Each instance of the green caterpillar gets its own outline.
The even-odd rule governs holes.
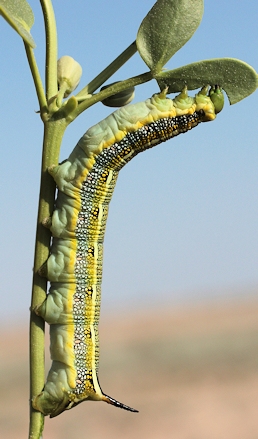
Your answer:
[[[50,324],[51,356],[53,361],[43,391],[33,399],[33,407],[44,414],[53,417],[85,400],[93,400],[104,401],[126,410],[137,411],[113,399],[102,392],[98,379],[98,361],[99,357],[98,336],[98,325],[100,309],[103,249],[103,243],[109,204],[120,169],[140,152],[144,151],[181,133],[185,133],[202,122],[214,120],[223,105],[223,92],[217,85],[211,89],[208,97],[208,87],[204,87],[194,98],[188,96],[186,87],[174,100],[166,98],[166,89],[143,102],[121,108],[87,131],[78,143],[68,159],[61,165],[52,167],[49,171],[55,180],[59,190],[55,210],[51,219],[44,224],[49,226],[53,236],[51,253],[41,272],[52,283],[47,299],[34,311]]]

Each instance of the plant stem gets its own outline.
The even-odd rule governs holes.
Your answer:
[[[136,41],[134,41],[131,45],[126,48],[114,61],[110,64],[98,75],[86,86],[75,96],[79,101],[81,96],[82,97],[88,94],[92,94],[96,90],[108,79],[123,65],[137,52]]]
[[[40,75],[36,61],[33,49],[25,42],[24,43],[25,49],[29,64],[33,79],[35,86],[38,99],[41,112],[44,110],[46,111],[47,103],[45,95],[44,89]]]
[[[61,142],[68,122],[64,119],[54,120],[45,123],[42,161],[41,182],[36,237],[32,294],[31,307],[30,332],[30,400],[42,391],[45,379],[44,366],[44,320],[36,315],[33,310],[38,305],[42,303],[46,297],[47,280],[38,275],[38,270],[47,259],[49,254],[49,248],[51,236],[50,231],[42,226],[42,220],[51,215],[54,207],[55,191],[56,186],[53,178],[49,175],[47,170],[50,165],[57,164],[58,160]],[[34,410],[31,405],[30,410],[30,426],[29,439],[39,439],[43,430],[44,422],[44,416],[39,412]]]
[[[48,101],[57,94],[58,90],[57,83],[57,55],[58,49],[56,24],[54,12],[51,0],[40,0],[41,5],[44,17],[46,37],[46,96]]]
[[[125,90],[130,87],[136,86],[149,81],[153,79],[153,76],[151,72],[146,72],[146,73],[133,77],[115,84],[92,96],[79,103],[78,107],[74,111],[70,116],[71,120],[74,120],[78,116],[85,110],[94,104],[105,99],[110,96],[119,92]],[[76,97],[77,98],[78,94]]]

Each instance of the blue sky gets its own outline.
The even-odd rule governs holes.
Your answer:
[[[111,204],[105,241],[103,291],[103,312],[120,308],[130,308],[188,302],[224,296],[228,299],[235,295],[245,296],[258,290],[258,236],[257,232],[258,198],[257,92],[245,100],[233,106],[227,103],[223,111],[213,123],[203,124],[191,132],[176,138],[138,156],[121,171]],[[25,321],[28,317],[30,298],[43,126],[37,113],[38,105],[22,43],[18,35],[1,19],[1,63],[0,67],[1,113],[0,233],[1,321]],[[82,86],[89,82],[133,41],[141,21],[155,1],[89,1],[77,0],[70,9],[68,1],[60,2],[54,1],[59,37],[59,56],[71,55],[83,66]],[[203,21],[193,37],[167,64],[170,69],[199,60],[220,57],[234,57],[245,61],[258,70],[257,39],[258,0],[243,2],[218,0],[206,1]],[[88,128],[108,115],[112,110],[98,104],[82,115],[67,129],[61,154],[61,160],[67,157],[78,140]],[[31,32],[37,44],[35,52],[42,75],[44,71],[44,31],[39,2],[30,0],[36,19]],[[137,53],[111,80],[124,79],[148,70]],[[135,102],[145,100],[159,89],[153,81],[137,88]]]

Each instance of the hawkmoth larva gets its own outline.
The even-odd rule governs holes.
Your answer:
[[[224,94],[218,86],[207,96],[208,87],[204,87],[194,98],[188,97],[186,88],[173,100],[166,98],[166,90],[143,102],[121,108],[88,130],[78,143],[67,160],[59,166],[54,166],[50,170],[59,190],[55,209],[51,220],[46,222],[53,235],[51,253],[41,272],[45,273],[51,285],[47,298],[35,311],[50,324],[51,356],[53,361],[43,391],[33,399],[33,407],[44,414],[53,417],[85,400],[94,400],[105,401],[116,406],[132,411],[136,411],[102,393],[98,380],[98,323],[99,319],[102,269],[103,243],[109,203],[115,186],[119,170],[130,160],[139,153],[181,133],[186,132],[201,122],[213,120],[220,109]]]

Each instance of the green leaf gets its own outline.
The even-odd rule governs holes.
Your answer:
[[[34,22],[34,16],[32,10],[30,6],[26,0],[0,0],[0,13],[3,17],[8,23],[23,39],[27,44],[33,48],[35,48],[36,45],[30,33],[30,30]]]
[[[158,0],[154,5],[142,22],[139,29],[137,37],[137,48],[143,60],[154,74],[159,72],[167,62],[192,36],[198,27],[201,21],[203,13],[203,0]]]
[[[258,77],[256,72],[251,66],[240,60],[231,58],[221,58],[217,59],[206,60],[190,64],[177,69],[159,73],[155,77],[161,89],[167,86],[169,87],[168,93],[178,92],[182,90],[185,84],[191,90],[201,87],[207,84],[214,85],[220,85],[225,91],[231,104],[235,104],[253,93],[258,88]]]

